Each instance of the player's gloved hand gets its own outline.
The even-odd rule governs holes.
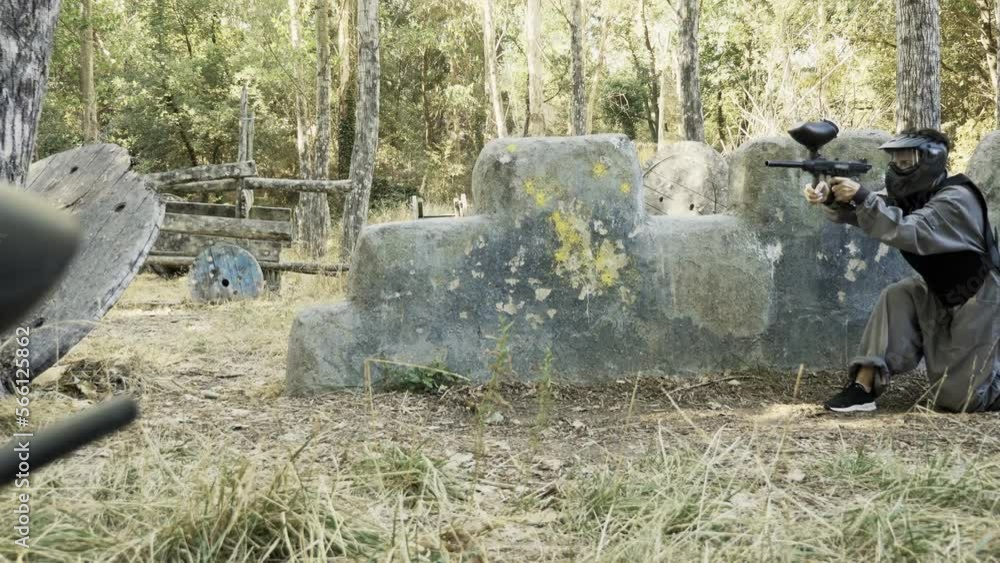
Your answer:
[[[815,205],[823,203],[827,199],[830,189],[828,185],[825,181],[821,181],[814,187],[812,183],[805,185],[803,192],[804,196],[808,203]]]
[[[833,177],[830,182],[834,195],[835,201],[842,203],[849,203],[862,187],[859,183],[849,178],[843,177]]]

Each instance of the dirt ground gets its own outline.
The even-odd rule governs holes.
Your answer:
[[[361,452],[390,445],[421,452],[464,475],[476,475],[482,524],[469,523],[466,530],[485,561],[602,559],[601,546],[581,546],[581,537],[544,517],[534,521],[523,514],[546,514],[542,499],[598,473],[652,456],[665,449],[740,442],[753,444],[755,455],[778,464],[773,474],[789,475],[799,488],[824,487],[827,482],[808,473],[815,459],[838,452],[889,450],[903,463],[921,463],[943,451],[980,460],[987,471],[997,471],[1000,454],[1000,414],[955,415],[939,413],[922,406],[926,389],[919,374],[898,379],[892,392],[881,399],[876,414],[837,415],[823,411],[818,405],[841,385],[842,374],[805,370],[796,390],[797,372],[750,370],[671,378],[609,378],[609,384],[595,387],[575,387],[559,383],[558,365],[551,388],[505,381],[498,387],[497,414],[478,416],[489,390],[481,386],[456,387],[434,394],[346,392],[308,399],[282,395],[287,333],[296,311],[310,303],[342,299],[336,280],[315,288],[307,277],[288,276],[282,297],[224,305],[200,305],[189,302],[183,279],[168,281],[144,273],[94,332],[36,385],[36,404],[48,402],[52,408],[43,416],[56,418],[122,391],[134,392],[141,401],[141,423],[59,465],[85,464],[141,432],[162,436],[199,434],[266,465],[277,465],[293,456],[300,467],[327,468],[341,466]],[[529,497],[542,504],[540,511],[526,513],[511,507]]]

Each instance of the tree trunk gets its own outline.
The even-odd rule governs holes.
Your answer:
[[[298,177],[308,179],[311,175],[307,145],[307,133],[306,102],[302,91],[303,81],[297,55],[301,47],[301,43],[299,19],[299,7],[298,0],[288,0],[290,23],[290,38],[292,51],[297,56],[293,68],[293,74],[295,93],[296,137],[296,148],[298,159]]]
[[[997,81],[995,84],[995,90],[996,94],[995,101],[995,111],[996,129],[1000,129],[1000,0],[996,0],[995,5],[996,11],[994,16],[994,20],[996,24],[995,33],[997,41],[996,49],[998,54],[997,59],[997,66],[995,70],[997,77]]]
[[[433,123],[431,109],[431,103],[429,97],[429,87],[427,81],[427,75],[430,64],[429,59],[429,47],[424,46],[421,56],[421,79],[420,83],[421,101],[421,108],[423,119],[423,150],[426,156],[429,152],[433,141],[432,137]],[[420,188],[423,189],[423,184]]]
[[[718,89],[716,97],[716,127],[718,131],[720,153],[728,150],[727,125],[724,110],[722,89]]]
[[[591,85],[589,95],[587,99],[586,128],[587,135],[593,132],[593,120],[596,109],[596,104],[598,97],[600,83],[605,64],[605,59],[606,47],[611,27],[608,21],[602,6],[601,19],[601,34],[599,43],[597,59],[592,70]]]
[[[527,8],[525,18],[527,53],[529,106],[528,111],[528,133],[532,136],[543,136],[547,133],[544,115],[544,65],[542,57],[541,40],[541,29],[542,23],[540,5],[540,0],[527,0]]]
[[[501,99],[506,119],[506,129],[508,133],[515,130],[517,125],[515,121],[513,112],[511,108],[510,95],[508,91],[501,91]]]
[[[998,47],[997,43],[998,39],[996,29],[997,22],[995,21],[993,4],[1000,4],[1000,2],[988,0],[975,0],[979,11],[980,34],[979,41],[982,46],[988,73],[990,80],[990,86],[995,100],[998,96]]]
[[[736,127],[735,136],[732,146],[737,147],[750,137],[750,124],[748,116],[750,115],[752,102],[752,93],[750,88],[745,86],[741,90],[740,102],[737,108],[740,117]],[[742,49],[743,59],[743,67],[747,69],[747,74],[751,79],[755,76],[754,66],[756,65],[752,40],[747,40]]]
[[[583,51],[584,24],[582,0],[572,0],[571,37],[572,69],[572,135],[583,135],[586,131],[586,108]]]
[[[330,99],[331,79],[328,17],[329,13],[329,0],[318,0],[316,17],[317,65],[317,104],[316,109],[317,131],[314,149],[315,153],[312,175],[313,179],[323,180],[328,178],[329,170],[331,125]],[[302,242],[308,255],[315,257],[323,256],[326,251],[326,245],[330,230],[330,211],[326,194],[310,193],[300,193],[296,213],[296,221],[298,240]]]
[[[643,37],[642,38],[650,59],[650,64],[646,72],[646,80],[650,87],[649,97],[646,101],[646,116],[652,138],[655,143],[659,141],[658,125],[659,121],[659,84],[656,79],[657,75],[657,62],[649,31],[648,21],[646,15],[646,0],[640,0],[639,7],[639,14]]]
[[[341,0],[338,18],[338,34],[337,39],[339,63],[339,70],[337,90],[338,116],[337,141],[337,171],[339,179],[349,176],[350,162],[355,131],[355,88],[353,87],[352,64],[354,53],[351,31],[354,11],[352,7],[352,0]]]
[[[97,108],[94,78],[94,31],[92,23],[92,0],[82,0],[81,7],[82,14],[81,47],[81,91],[83,100],[82,135],[84,143],[98,143],[99,132],[97,114]]]
[[[657,145],[657,152],[663,151],[667,144],[667,133],[669,129],[667,122],[668,106],[669,101],[668,96],[671,76],[668,68],[664,64],[664,68],[660,72],[660,88],[658,104]]]
[[[897,132],[911,128],[939,128],[941,111],[940,76],[941,53],[940,46],[939,7],[937,0],[896,0],[897,16],[896,28],[897,60],[897,92],[896,125]]]
[[[484,56],[486,64],[486,93],[490,101],[494,121],[498,138],[507,137],[506,122],[503,107],[501,103],[500,92],[498,86],[498,79],[496,43],[494,24],[494,0],[483,0],[483,30]]]
[[[379,118],[380,74],[378,0],[357,0],[357,23],[359,48],[358,71],[358,101],[356,115],[356,134],[353,148],[350,173],[353,189],[348,195],[344,206],[343,227],[342,260],[349,262],[361,231],[367,220],[373,180],[378,139]]]
[[[316,104],[317,132],[313,178],[322,180],[329,178],[329,172],[331,136],[331,88],[332,84],[329,21],[330,4],[328,0],[318,0],[317,7],[317,96]]]
[[[680,27],[678,61],[677,85],[681,108],[681,132],[685,140],[704,142],[704,123],[699,74],[699,57],[698,34],[700,14],[700,0],[681,0],[678,11]]]
[[[22,3],[0,3],[0,62],[0,181],[23,187],[33,155],[37,129],[48,78],[48,69],[61,0],[36,0],[27,6]]]

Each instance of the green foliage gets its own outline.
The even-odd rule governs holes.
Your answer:
[[[383,377],[382,387],[389,391],[405,391],[415,393],[436,393],[446,388],[467,381],[459,375],[449,372],[446,365],[439,361],[433,361],[430,366],[409,366],[389,364],[383,364]]]
[[[262,175],[293,178],[299,174],[296,134],[296,93],[302,95],[307,126],[316,120],[314,3],[300,0],[298,13],[290,14],[287,0],[194,0],[117,2],[93,0],[98,110],[101,139],[126,146],[143,172],[234,160],[237,152],[239,93],[248,84],[255,115],[255,158]],[[699,35],[702,96],[707,142],[728,151],[755,135],[781,133],[792,122],[820,116],[831,116],[847,128],[895,129],[895,11],[892,1],[715,0],[703,3]],[[380,4],[382,81],[379,143],[373,204],[398,201],[415,191],[428,200],[446,200],[470,189],[472,167],[492,130],[485,90],[480,3],[472,0],[383,0]],[[666,95],[668,136],[677,136],[679,105],[672,72],[677,25],[667,1],[646,1],[647,43],[635,0],[604,0],[587,4],[585,64],[589,93],[601,37],[608,32],[603,77],[596,81],[595,132],[620,131],[640,141],[653,141],[659,72],[671,69]],[[943,129],[954,137],[957,148],[953,166],[962,167],[979,139],[994,126],[995,0],[941,0]],[[80,144],[81,105],[79,60],[81,29],[79,0],[64,1],[52,56],[47,94],[38,134],[39,158]],[[521,134],[525,122],[527,78],[522,0],[494,0],[500,89],[511,135]],[[571,94],[568,15],[566,2],[544,2],[542,24],[547,122],[551,134],[566,134]],[[337,176],[347,177],[354,135],[354,81],[339,89],[337,69],[342,58],[334,40],[334,121]],[[300,22],[301,47],[291,49],[290,18]],[[294,204],[289,196],[262,194],[260,203]],[[336,34],[342,3],[334,2],[331,34]]]
[[[418,190],[413,186],[395,183],[388,179],[381,177],[377,177],[373,179],[373,184],[371,200],[373,207],[378,206],[389,206],[403,204],[407,203],[411,197],[419,195]]]
[[[345,178],[349,177],[353,146],[356,129],[355,100],[354,88],[348,88],[345,92],[345,98],[342,104],[342,112],[339,116],[336,130],[338,151],[337,158],[337,173],[339,177]],[[379,179],[375,178],[376,184]]]
[[[649,95],[647,87],[643,81],[633,76],[623,76],[619,75],[608,80],[601,102],[601,108],[608,121],[627,135],[634,139],[638,137],[637,129],[645,118],[646,104],[645,99]]]

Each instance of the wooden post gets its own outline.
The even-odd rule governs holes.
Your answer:
[[[239,141],[239,151],[238,162],[253,161],[253,138],[254,120],[253,115],[249,108],[248,97],[248,89],[245,84],[242,89],[241,102],[241,111]],[[253,202],[253,192],[247,189],[244,179],[239,179],[235,198],[237,218],[248,218]]]
[[[423,217],[423,213],[422,200],[417,196],[411,196],[411,208],[413,215],[413,219],[419,219]]]
[[[468,205],[467,200],[467,195],[463,193],[458,197],[454,198],[453,203],[456,218],[457,217],[464,217],[466,213]]]

